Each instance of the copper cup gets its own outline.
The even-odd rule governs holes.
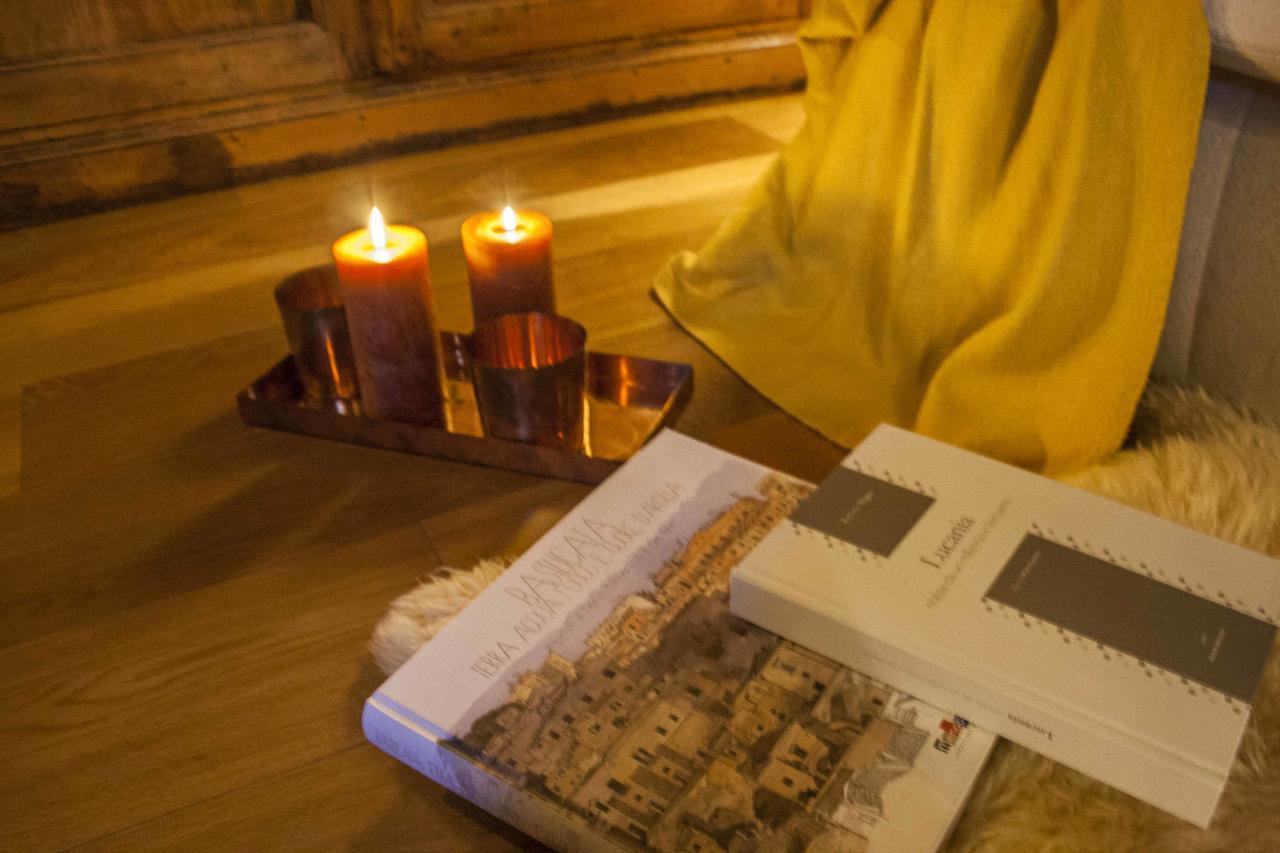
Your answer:
[[[274,290],[292,355],[307,395],[315,400],[353,399],[358,395],[353,353],[336,268],[332,265],[322,265],[298,272],[281,281]]]
[[[479,412],[485,435],[507,440],[581,450],[584,436],[586,361],[586,329],[565,317],[544,313],[524,313],[498,316],[479,322],[466,344]]]

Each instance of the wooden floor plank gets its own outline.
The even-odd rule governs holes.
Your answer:
[[[17,393],[6,396],[0,394],[0,500],[19,491],[21,483],[22,461],[21,449],[22,439],[21,396]]]
[[[381,680],[364,650],[371,627],[389,601],[435,565],[426,537],[415,523],[344,547],[312,549],[285,559],[261,555],[255,572],[184,595],[131,607],[102,619],[0,650],[0,665],[9,676],[0,691],[0,746],[6,757],[6,773],[0,784],[0,849],[57,849],[89,840],[240,787],[247,783],[360,744],[360,704]]]
[[[740,102],[732,112],[735,119],[772,137],[781,143],[790,142],[797,134],[804,122],[803,100],[798,97],[783,97],[785,98],[751,100]]]
[[[328,238],[310,244],[274,250],[270,229],[255,239],[204,241],[190,263],[157,268],[149,276],[130,271],[128,281],[0,310],[0,395],[16,393],[24,384],[251,330],[271,328],[278,324],[269,290],[284,274],[328,259]],[[556,247],[557,268],[579,254],[626,253],[624,246],[637,240],[669,239],[663,251],[699,243],[767,164],[767,154],[730,157],[724,164],[663,171],[638,180],[625,178],[569,191],[532,196],[531,205],[544,204],[559,219]],[[470,328],[470,314],[457,228],[470,208],[455,200],[454,213],[418,220],[432,241],[432,267],[441,322],[447,327]],[[734,134],[724,149],[733,154],[761,145],[765,137],[752,131],[743,139]],[[619,141],[599,149],[576,152],[591,162],[614,159]],[[242,211],[243,220],[260,222],[269,215],[269,205]],[[645,292],[653,268],[626,283]],[[230,260],[225,246],[246,246],[247,256]],[[326,232],[331,236],[352,225],[353,213]],[[32,295],[34,283],[24,278],[14,289]],[[236,216],[235,232],[252,233]],[[545,185],[553,189],[563,187],[567,177]],[[619,173],[612,164],[602,171],[611,177]],[[111,277],[116,271],[107,263],[102,274]],[[447,183],[445,175],[435,174],[434,183]],[[415,210],[409,203],[394,202],[402,209]],[[17,250],[11,245],[0,248],[0,254]],[[588,219],[596,220],[584,228],[576,224]],[[34,276],[47,282],[47,271]],[[0,283],[0,294],[10,287]]]
[[[370,745],[363,744],[130,828],[74,849],[106,853],[136,851],[187,853],[192,850],[280,850],[417,851],[424,853],[501,853],[544,849],[516,830],[400,764],[389,760]]]
[[[526,475],[495,471],[476,476],[475,467],[257,430],[247,430],[228,416],[219,427],[241,433],[233,438],[145,460],[131,466],[128,474],[110,470],[104,476],[15,496],[0,504],[0,560],[0,606],[8,615],[0,627],[0,646],[37,633],[91,623],[119,609],[138,606],[258,571],[261,560],[301,548],[339,547],[351,537],[373,535],[410,522],[453,503],[487,499],[530,480]]]
[[[14,813],[0,830],[0,848],[54,839],[57,847],[78,842],[82,822],[98,827],[150,820],[190,801],[199,804],[242,786],[360,743],[360,704],[382,679],[363,650],[372,627],[390,600],[437,566],[436,536],[453,564],[465,566],[482,557],[510,550],[509,531],[518,531],[535,512],[564,512],[588,491],[581,485],[531,480],[526,487],[503,490],[487,500],[469,502],[370,538],[344,544],[317,544],[283,558],[265,552],[253,573],[214,583],[179,596],[133,607],[89,625],[63,630],[0,650],[0,668],[19,676],[0,686],[0,742],[10,773],[0,784],[0,813]],[[37,817],[43,810],[69,806],[78,803],[76,818],[64,821],[54,837]],[[96,789],[103,778],[127,777],[129,795],[122,799]],[[18,814],[23,802],[32,806],[29,821]],[[39,672],[21,666],[22,661],[40,661]]]
[[[278,845],[281,838],[300,848],[462,850],[537,849],[532,841],[416,774],[392,763],[371,747],[362,745],[310,764],[287,770],[137,825],[87,846],[96,850],[186,850],[194,843],[225,849],[259,849]],[[489,555],[514,555],[590,491],[586,486],[545,480],[480,503],[469,503],[423,519],[422,527],[445,564],[464,568]],[[352,799],[351,790],[373,790],[373,797]],[[315,818],[314,809],[323,809],[337,801],[344,804]]]
[[[659,125],[622,123],[610,134],[593,133],[579,138],[565,132],[387,159],[373,163],[236,189],[226,190],[0,234],[0,308],[11,308],[171,275],[183,269],[213,264],[224,269],[290,248],[317,247],[324,251],[336,236],[361,224],[375,200],[392,219],[428,220],[448,215],[460,220],[474,210],[491,208],[508,200],[515,202],[773,151],[777,141],[724,115]]]

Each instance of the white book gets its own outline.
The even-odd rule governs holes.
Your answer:
[[[911,851],[935,849],[947,835],[994,743],[994,736],[963,719],[857,673],[731,615],[727,603],[730,570],[744,554],[786,516],[813,487],[669,431],[662,433],[569,514],[406,663],[365,703],[364,726],[371,743],[540,840],[561,850],[758,851]]]
[[[733,613],[972,720],[977,724],[1201,826],[1208,825],[1230,769],[1275,635],[1274,619],[1280,612],[1280,562],[1096,496],[897,428],[882,425],[734,570],[732,581]]]

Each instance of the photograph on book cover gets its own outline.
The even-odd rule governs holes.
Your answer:
[[[728,604],[729,570],[813,488],[678,436],[668,440],[725,459],[712,472],[682,484],[678,510],[551,633],[522,655],[449,726],[440,746],[487,768],[626,848],[666,851],[842,851],[922,849],[939,844],[994,740],[988,733],[731,615]]]

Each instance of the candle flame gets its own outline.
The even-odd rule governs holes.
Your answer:
[[[378,207],[374,205],[371,210],[368,229],[370,233],[371,242],[375,250],[385,250],[387,247],[387,234],[384,219]]]
[[[516,213],[512,207],[508,205],[501,212],[500,218],[503,229],[507,232],[513,232],[517,230],[518,222]]]

